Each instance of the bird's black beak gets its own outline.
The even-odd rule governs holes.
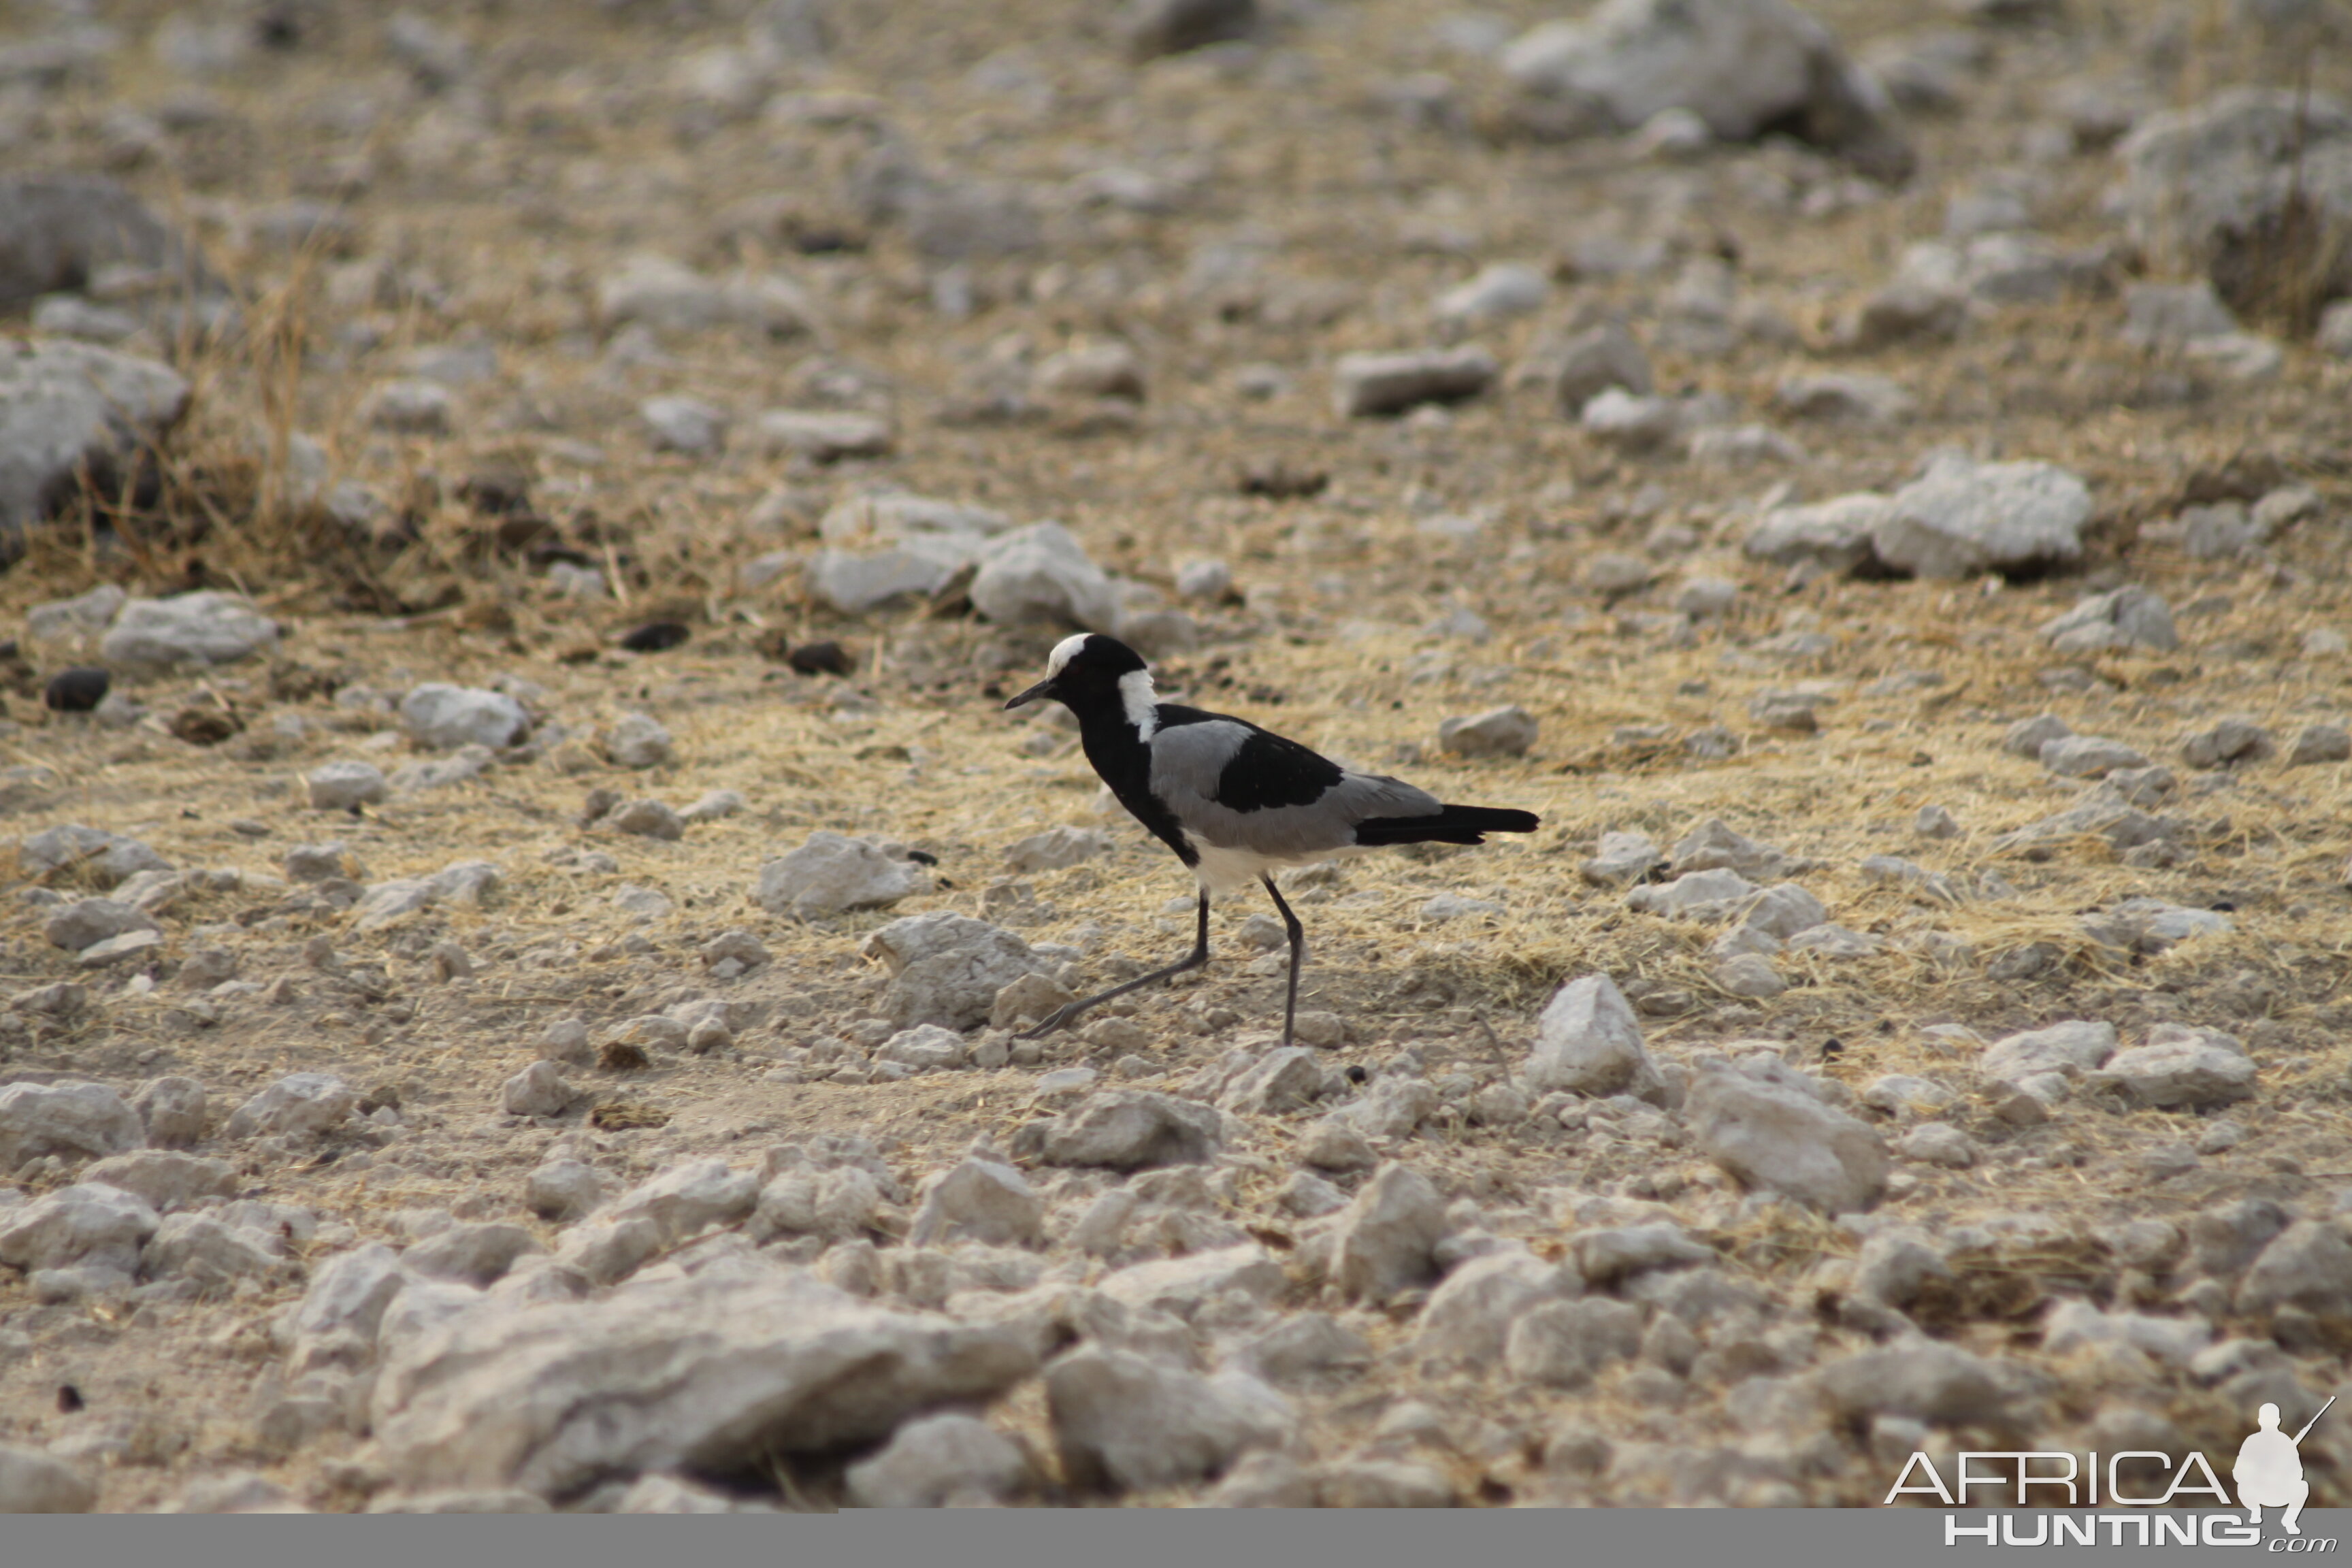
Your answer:
[[[1008,700],[1003,706],[1007,710],[1017,709],[1036,700],[1055,696],[1055,677],[1050,677]]]

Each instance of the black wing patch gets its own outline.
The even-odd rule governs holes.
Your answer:
[[[1302,744],[1250,725],[1251,733],[1218,775],[1216,804],[1240,813],[1312,805],[1342,781],[1345,773],[1339,766]]]

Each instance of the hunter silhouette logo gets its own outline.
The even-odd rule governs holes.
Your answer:
[[[2291,1536],[2303,1533],[2297,1521],[2309,1494],[2309,1484],[2304,1478],[2299,1445],[2336,1400],[2333,1395],[2292,1439],[2279,1430],[2281,1413],[2276,1404],[2264,1403],[2258,1410],[2258,1429],[2242,1442],[2232,1472],[2250,1524],[2259,1526],[2263,1507],[2284,1509],[2279,1526]]]

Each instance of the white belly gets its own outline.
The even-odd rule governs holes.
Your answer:
[[[1202,889],[1213,894],[1222,894],[1256,882],[1261,878],[1287,868],[1314,864],[1360,851],[1353,847],[1334,850],[1319,850],[1291,856],[1270,856],[1246,848],[1216,847],[1195,838],[1189,840],[1199,857],[1193,871]]]

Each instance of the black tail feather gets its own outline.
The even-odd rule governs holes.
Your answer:
[[[1525,833],[1537,831],[1540,819],[1534,814],[1521,810],[1445,805],[1437,814],[1421,816],[1372,818],[1358,823],[1355,829],[1355,842],[1363,847],[1382,847],[1430,842],[1465,845],[1483,844],[1485,834],[1491,832]]]

